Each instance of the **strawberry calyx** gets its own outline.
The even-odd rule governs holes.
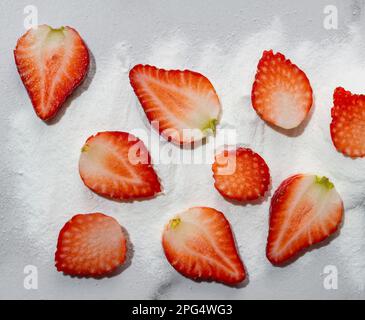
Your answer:
[[[90,146],[86,144],[81,148],[81,152],[83,153],[88,151],[90,147],[88,147]]]
[[[181,219],[179,218],[175,218],[170,221],[170,226],[172,229],[176,229],[181,223]]]
[[[218,121],[218,119],[210,119],[203,127],[201,130],[203,133],[207,135],[211,133],[214,134],[216,133],[216,128]]]
[[[55,28],[49,27],[49,31],[50,30],[47,35],[46,41],[47,45],[49,43],[60,41],[61,41],[65,38],[65,34],[64,31],[66,30],[64,26],[63,26],[59,28]]]
[[[334,184],[328,178],[324,176],[321,177],[321,176],[316,175],[315,178],[315,182],[329,191],[330,190],[334,188]]]
[[[64,28],[66,27],[62,26],[58,28],[54,28],[50,27],[51,32],[62,32],[66,29]]]

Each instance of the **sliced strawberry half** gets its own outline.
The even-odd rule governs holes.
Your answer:
[[[244,148],[238,148],[235,150],[225,150],[215,156],[215,161],[212,166],[213,174],[215,181],[215,187],[224,197],[239,201],[250,201],[255,200],[263,196],[268,189],[270,182],[270,175],[268,166],[262,157],[250,149]]]
[[[166,257],[170,264],[180,273],[189,278],[196,280],[212,280],[232,285],[242,282],[245,278],[245,273],[244,266],[238,254],[230,226],[228,222],[222,213],[214,209],[205,207],[195,207],[183,212],[179,214],[168,223],[164,229],[162,242]]]
[[[200,141],[210,133],[215,132],[216,125],[221,111],[221,106],[214,87],[206,77],[199,73],[187,70],[182,71],[178,70],[167,70],[161,69],[148,65],[142,65],[138,64],[131,70],[129,75],[131,84],[145,112],[148,119],[152,125],[161,135],[177,144],[188,144],[196,141]]]
[[[331,112],[332,120],[330,127],[332,140],[337,150],[345,155],[355,158],[356,157],[365,157],[365,95],[357,95],[350,92],[339,86],[334,92],[333,98],[334,102],[334,105]]]
[[[324,240],[336,231],[341,223],[343,215],[343,204],[340,196],[333,185],[328,178],[314,175],[304,174],[298,174],[287,179],[279,186],[274,195],[271,202],[270,215],[270,225],[266,253],[267,251],[267,258],[274,264],[281,264],[298,254],[301,250]]]
[[[269,123],[284,129],[291,129],[297,127],[303,122],[310,110],[313,102],[312,91],[309,81],[305,73],[289,60],[287,60],[283,54],[279,53],[274,54],[272,50],[268,51],[264,51],[263,55],[259,62],[255,79],[252,90],[252,105],[260,117]]]
[[[82,81],[85,77],[87,73],[89,65],[89,52],[84,42],[76,30],[70,27],[62,27],[58,29],[54,29],[47,25],[43,25],[28,31],[18,40],[14,55],[19,74],[28,93],[36,113],[42,120],[47,120],[54,117],[66,99]]]
[[[159,180],[151,164],[151,158],[143,142],[131,134],[124,132],[101,132],[88,138],[82,150],[79,162],[79,169],[80,175],[85,185],[98,194],[115,199],[136,199],[154,196],[161,191]]]
[[[57,250],[55,254],[55,263],[57,270],[66,274],[78,276],[102,276],[110,273],[125,262],[127,253],[126,238],[121,227],[115,219],[100,213],[92,213],[88,214],[77,214],[69,221],[64,226],[61,230],[58,239]]]

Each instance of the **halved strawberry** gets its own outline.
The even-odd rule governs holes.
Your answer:
[[[232,285],[242,282],[245,278],[245,273],[244,266],[238,254],[232,233],[229,223],[221,212],[211,208],[203,207],[195,207],[187,210],[179,214],[168,223],[165,228],[163,234],[162,242],[166,257],[170,264],[180,273],[189,278],[196,280],[212,280]]]
[[[283,54],[279,53],[274,54],[272,50],[268,51],[264,51],[262,58],[259,62],[252,90],[252,105],[260,117],[267,122],[279,127],[286,129],[291,129],[300,125],[306,117],[310,110],[313,102],[312,91],[309,81],[305,73],[289,60],[287,60]]]
[[[64,226],[61,230],[58,239],[57,250],[55,254],[55,263],[57,270],[69,275],[86,276],[102,276],[113,271],[125,262],[127,249],[126,242],[126,238],[121,227],[115,219],[100,213],[91,213],[89,214],[77,214],[69,221]]]
[[[101,132],[93,136],[89,137],[82,149],[79,164],[79,169],[80,175],[85,185],[98,194],[115,199],[136,199],[154,196],[161,191],[159,180],[151,164],[151,158],[143,142],[131,134],[124,132]]]
[[[333,185],[328,178],[307,174],[299,174],[286,179],[279,187],[272,198],[270,212],[270,226],[266,251],[268,259],[274,264],[281,264],[294,256],[303,249],[324,240],[338,229],[343,217],[343,204],[340,196]]]
[[[239,201],[248,201],[255,200],[264,195],[268,189],[270,182],[270,175],[268,166],[262,157],[250,149],[242,148],[238,148],[235,150],[225,150],[215,156],[215,161],[212,166],[213,174],[215,181],[215,188],[225,197]]]
[[[66,99],[83,80],[87,73],[89,65],[89,52],[84,42],[76,30],[70,27],[62,27],[58,29],[54,29],[47,25],[42,25],[34,29],[30,29],[18,40],[14,55],[19,74],[28,93],[36,113],[43,120],[47,120],[53,117],[60,108]]]
[[[356,157],[365,157],[365,95],[357,95],[350,92],[339,86],[334,92],[333,98],[334,102],[334,105],[331,111],[332,119],[330,127],[332,140],[337,150],[348,156],[355,158]]]
[[[131,84],[145,112],[148,119],[156,130],[167,139],[179,144],[186,144],[201,140],[210,133],[214,132],[221,110],[220,102],[214,88],[208,79],[199,73],[187,70],[182,71],[178,70],[167,70],[161,69],[148,65],[142,65],[138,64],[131,70],[129,75]]]

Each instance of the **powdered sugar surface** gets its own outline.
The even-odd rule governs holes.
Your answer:
[[[90,76],[53,123],[46,124],[36,118],[16,71],[11,53],[17,39],[22,33],[22,2],[15,4],[4,3],[3,8],[20,25],[11,29],[1,45],[1,55],[7,57],[0,65],[0,80],[7,93],[1,97],[1,143],[3,147],[0,228],[0,278],[2,283],[0,297],[41,298],[223,298],[365,298],[365,160],[348,158],[337,152],[332,144],[329,131],[333,89],[339,85],[356,93],[363,93],[365,77],[363,17],[352,16],[353,9],[339,5],[347,21],[336,31],[325,31],[322,26],[322,5],[313,0],[305,7],[294,7],[289,1],[280,10],[274,5],[242,4],[238,1],[224,7],[214,1],[208,8],[192,1],[177,5],[165,0],[157,8],[151,3],[142,8],[132,3],[121,7],[118,1],[110,1],[110,9],[106,13],[101,3],[84,1],[68,6],[48,6],[40,1],[34,1],[39,9],[41,23],[72,25],[82,34],[94,56]],[[165,191],[153,200],[121,203],[100,197],[84,187],[78,173],[78,160],[81,146],[90,135],[106,130],[133,131],[149,145],[148,138],[158,144],[165,160],[169,158],[168,149],[174,154],[181,149],[160,140],[156,133],[149,134],[149,125],[129,84],[128,71],[136,63],[147,63],[169,69],[191,69],[205,74],[214,85],[222,103],[223,112],[216,139],[227,129],[237,128],[238,142],[255,150],[266,160],[271,170],[272,184],[270,194],[259,204],[237,205],[227,201],[214,189],[210,164],[170,165],[161,163],[155,165]],[[330,177],[345,202],[345,219],[339,235],[332,238],[329,244],[309,252],[284,268],[273,267],[267,260],[265,254],[270,197],[282,180],[297,172],[310,172]],[[197,283],[182,277],[166,262],[161,246],[161,230],[172,215],[192,206],[209,206],[224,212],[232,226],[240,253],[249,274],[249,281],[238,289],[214,283]],[[58,231],[76,213],[99,212],[114,216],[128,232],[132,246],[130,263],[117,275],[99,280],[72,278],[56,272],[53,260]],[[258,61],[263,51],[270,48],[283,53],[306,72],[314,91],[315,101],[313,112],[304,125],[288,134],[268,126],[257,115],[250,104],[250,93]],[[27,265],[37,265],[39,274],[39,290],[30,291],[23,289],[23,268]],[[326,265],[337,266],[339,278],[339,290],[328,291],[323,288],[323,270]],[[205,148],[214,148],[214,138],[209,138]],[[95,22],[108,24],[103,28],[95,29]],[[156,160],[157,150],[151,149],[152,156]],[[183,150],[186,157],[193,151]],[[59,12],[63,12],[65,21],[60,18]],[[276,11],[275,19],[269,14]]]

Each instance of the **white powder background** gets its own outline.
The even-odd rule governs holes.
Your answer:
[[[329,132],[333,88],[340,85],[356,93],[365,93],[364,29],[365,25],[364,1],[331,1],[339,10],[339,30],[323,29],[323,8],[329,1],[192,1],[83,1],[31,1],[39,10],[39,23],[47,23],[55,27],[66,25],[74,26],[87,42],[93,57],[89,77],[51,124],[46,124],[37,118],[17,73],[12,54],[17,38],[24,33],[23,9],[29,2],[4,0],[0,3],[0,80],[2,91],[0,98],[1,185],[0,220],[0,298],[34,299],[39,298],[95,298],[192,299],[205,298],[228,299],[269,298],[365,298],[365,159],[347,159],[333,148]],[[166,192],[152,200],[126,203],[107,200],[89,191],[78,177],[78,161],[80,149],[87,137],[99,131],[110,130],[131,131],[137,129],[149,132],[149,126],[129,84],[128,71],[136,63],[149,63],[163,68],[190,69],[203,73],[210,79],[219,94],[223,108],[222,119],[218,130],[236,128],[239,142],[252,148],[265,158],[271,170],[272,186],[270,194],[262,203],[254,205],[236,205],[223,199],[214,188],[210,165],[155,165]],[[297,172],[311,172],[330,177],[345,202],[345,218],[340,233],[285,267],[273,267],[265,257],[270,196],[283,179]],[[197,283],[183,277],[173,270],[164,257],[160,242],[162,228],[171,216],[187,208],[198,205],[213,207],[225,213],[233,228],[240,253],[248,271],[249,282],[237,289],[214,283]],[[74,214],[98,211],[113,216],[127,229],[133,247],[131,260],[118,275],[97,280],[73,278],[57,272],[54,267],[54,253],[59,230]],[[259,119],[250,104],[250,93],[257,64],[263,50],[271,48],[283,53],[302,68],[310,79],[315,95],[314,111],[306,124],[288,134],[275,130]],[[25,265],[33,265],[38,268],[39,290],[25,290],[23,286]],[[325,265],[335,265],[338,270],[338,290],[326,290],[323,285]],[[214,138],[210,138],[207,147],[214,145]],[[173,153],[180,149],[168,145]],[[153,134],[153,140],[158,142],[158,134]],[[166,148],[166,142],[161,142],[160,147]],[[155,158],[156,150],[150,150]]]

